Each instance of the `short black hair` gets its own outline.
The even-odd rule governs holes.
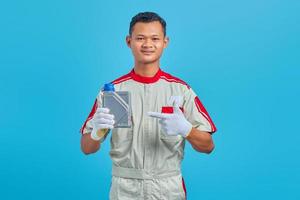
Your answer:
[[[130,34],[131,36],[134,25],[138,22],[143,22],[147,23],[157,21],[161,24],[163,28],[164,36],[166,36],[166,24],[165,20],[156,13],[152,12],[141,12],[139,13],[133,17],[132,18],[130,23],[129,32],[129,36]]]

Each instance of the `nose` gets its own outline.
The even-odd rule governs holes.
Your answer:
[[[143,48],[152,48],[153,46],[151,39],[145,39],[144,43],[142,45]]]

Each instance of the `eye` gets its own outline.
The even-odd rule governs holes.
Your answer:
[[[136,40],[140,41],[144,39],[143,37],[137,37]]]
[[[154,38],[151,40],[156,41],[160,40],[160,38]]]

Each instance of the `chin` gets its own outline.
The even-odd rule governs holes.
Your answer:
[[[143,58],[145,59],[141,59],[140,62],[141,63],[145,64],[149,64],[157,62],[159,58]]]
[[[158,60],[141,60],[140,63],[145,64],[149,64],[154,63]]]

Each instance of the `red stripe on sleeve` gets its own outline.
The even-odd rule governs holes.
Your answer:
[[[194,100],[197,108],[200,113],[207,119],[211,126],[212,131],[211,131],[212,133],[216,132],[217,128],[216,130],[216,127],[211,119],[211,118],[203,105],[198,97],[196,96]]]
[[[187,195],[186,188],[183,176],[182,179],[182,183],[185,194],[185,199],[187,199]]]
[[[86,123],[92,118],[93,118],[94,115],[96,111],[98,106],[97,99],[96,99],[93,106],[91,111],[83,125],[81,129],[80,130],[80,131],[83,135],[84,128],[86,127]]]

